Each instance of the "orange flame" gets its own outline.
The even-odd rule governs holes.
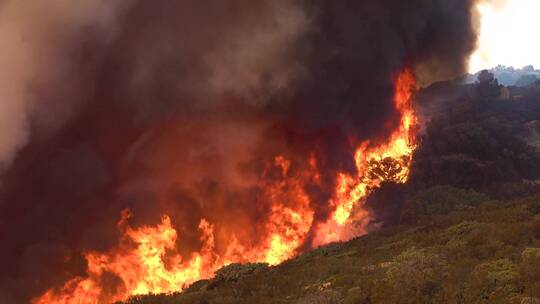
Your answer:
[[[152,293],[169,293],[183,290],[189,284],[199,279],[211,277],[216,270],[228,264],[238,262],[261,262],[276,265],[294,256],[299,248],[305,243],[314,223],[314,211],[305,187],[308,183],[319,184],[321,176],[314,156],[310,157],[307,170],[294,170],[292,162],[283,156],[277,156],[264,173],[265,177],[270,170],[278,170],[278,178],[263,178],[259,185],[262,190],[262,197],[271,202],[268,219],[264,227],[266,238],[258,244],[244,244],[234,235],[229,236],[227,248],[220,256],[215,249],[214,226],[203,218],[199,225],[200,239],[203,246],[188,259],[184,259],[178,251],[177,244],[181,239],[168,216],[163,216],[160,225],[135,228],[129,226],[128,221],[132,214],[127,210],[122,212],[118,227],[122,234],[121,242],[107,253],[89,252],[85,255],[88,264],[87,277],[71,279],[60,288],[52,288],[32,303],[37,304],[93,304],[110,303],[125,299],[131,296]],[[416,147],[415,135],[417,118],[411,101],[417,84],[411,71],[406,70],[396,77],[395,108],[401,115],[400,124],[387,140],[381,143],[365,141],[360,144],[354,154],[357,170],[356,176],[345,173],[338,174],[335,192],[331,203],[334,210],[329,220],[318,226],[312,246],[346,239],[366,233],[366,228],[371,216],[362,206],[367,196],[384,181],[403,183],[407,181],[413,153]],[[119,280],[106,280],[112,276]]]
[[[177,232],[171,225],[170,217],[164,216],[160,224],[154,227],[142,227],[138,229],[133,229],[127,225],[127,220],[133,215],[125,209],[117,226],[124,232],[123,238],[117,248],[106,254],[91,252],[86,255],[88,266],[88,278],[76,278],[67,282],[62,289],[58,290],[51,289],[34,303],[47,304],[56,303],[61,304],[78,303],[82,304],[105,303],[110,303],[124,299],[131,295],[154,293],[167,293],[177,291],[198,278],[211,275],[211,256],[213,241],[212,226],[203,219],[200,224],[201,238],[205,245],[199,254],[195,254],[189,261],[183,261],[178,252],[174,252],[177,239]],[[103,279],[106,273],[113,274],[121,279],[122,284],[114,291],[105,291]],[[173,250],[174,254],[171,259],[172,268],[167,268],[163,260],[168,250]]]
[[[355,177],[345,173],[339,173],[337,180],[336,194],[333,202],[335,209],[333,216],[325,223],[319,227],[314,244],[319,245],[341,240],[347,239],[367,233],[366,227],[369,222],[369,213],[358,204],[364,202],[368,195],[384,181],[399,183],[404,183],[408,180],[413,153],[417,146],[415,137],[418,121],[412,102],[414,93],[417,89],[416,79],[411,71],[407,69],[398,75],[395,82],[395,89],[394,104],[396,109],[401,115],[400,125],[391,135],[387,141],[376,145],[368,140],[361,143],[355,153],[355,159],[357,174]]]

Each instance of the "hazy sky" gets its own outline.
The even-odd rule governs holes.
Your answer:
[[[485,68],[490,68],[500,64],[520,68],[526,65],[534,65],[536,69],[540,67],[540,0],[508,0],[496,5],[485,3],[479,4],[479,9],[481,16],[481,31],[478,50],[472,56],[469,69],[470,72],[475,72]]]

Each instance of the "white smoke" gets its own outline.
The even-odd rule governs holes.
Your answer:
[[[64,123],[72,112],[72,108],[79,103],[76,96],[68,103],[45,98],[41,100],[32,90],[37,84],[54,91],[56,86],[64,86],[62,79],[62,66],[68,58],[63,58],[60,51],[64,40],[75,35],[83,28],[90,26],[110,35],[114,34],[113,27],[115,16],[121,7],[116,3],[97,0],[58,0],[36,1],[5,0],[0,2],[0,153],[0,172],[5,170],[14,159],[18,151],[27,144],[31,136],[32,125],[55,129]]]

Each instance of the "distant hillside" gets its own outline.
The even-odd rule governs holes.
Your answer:
[[[518,98],[501,97],[502,86],[489,74],[480,83],[463,85],[458,82],[440,82],[422,90],[417,99],[425,126],[419,133],[420,146],[416,153],[410,180],[406,185],[384,184],[365,204],[380,222],[374,224],[369,235],[344,243],[335,244],[314,250],[275,267],[260,264],[230,265],[218,271],[215,278],[197,282],[181,294],[140,296],[132,299],[125,304],[168,304],[283,303],[306,304],[431,303],[540,303],[540,85],[510,88],[510,95]]]
[[[528,66],[521,69],[516,69],[512,67],[507,67],[500,65],[496,67],[489,70],[492,74],[493,73],[500,83],[505,86],[527,86],[533,83],[540,78],[540,70],[535,70],[534,66]],[[469,83],[473,83],[477,79],[479,72],[473,75],[468,75],[465,80]]]

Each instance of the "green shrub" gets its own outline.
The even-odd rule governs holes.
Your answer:
[[[456,210],[477,207],[480,203],[490,200],[486,195],[470,190],[459,189],[451,186],[437,186],[421,192],[409,200],[402,211],[401,220],[405,223],[413,223],[433,215],[444,215]]]
[[[519,276],[520,282],[524,288],[527,295],[533,296],[540,297],[540,248],[526,248],[522,253],[522,258],[521,262],[519,266]]]
[[[297,301],[294,303],[299,304],[336,304],[340,303],[341,297],[339,293],[334,291],[322,291],[315,293],[309,294],[301,298]]]
[[[257,263],[241,264],[235,263],[223,267],[216,272],[214,280],[225,281],[237,281],[241,278],[248,275],[253,274],[259,273],[268,269],[268,264],[262,263]]]
[[[411,248],[402,253],[394,259],[386,272],[386,276],[383,281],[384,286],[383,290],[384,294],[379,294],[379,296],[387,299],[391,303],[438,303],[443,295],[443,289],[442,284],[447,272],[448,264],[436,254],[423,249]]]
[[[516,264],[506,258],[495,260],[482,263],[476,266],[471,276],[469,295],[471,301],[476,301],[488,303],[507,303],[516,296],[519,290],[517,283],[517,278],[518,274]]]

